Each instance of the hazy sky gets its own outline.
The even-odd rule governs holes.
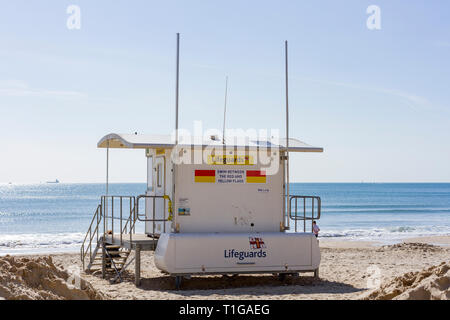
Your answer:
[[[64,182],[102,182],[105,178],[105,150],[95,148],[99,138],[110,132],[171,133],[174,123],[175,34],[181,32],[180,127],[191,129],[195,120],[202,120],[205,128],[221,128],[225,76],[230,76],[227,128],[278,128],[284,133],[284,40],[290,40],[290,69],[291,135],[326,150],[323,154],[297,154],[292,156],[291,180],[302,182],[358,182],[362,181],[391,182],[450,182],[450,1],[387,1],[381,0],[311,1],[82,1],[38,1],[0,0],[0,182],[39,182],[57,178]],[[145,153],[139,150],[112,150],[111,155],[111,181],[145,181]],[[381,10],[381,30],[369,30],[366,25],[368,5],[378,5]],[[81,10],[81,30],[68,30],[68,5],[78,5]]]

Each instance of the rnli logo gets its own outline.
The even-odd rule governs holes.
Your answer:
[[[249,237],[249,242],[251,250],[252,249],[259,249],[266,248],[266,246],[262,238],[253,237]]]

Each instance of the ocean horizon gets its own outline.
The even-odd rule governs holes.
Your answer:
[[[348,183],[343,182],[325,183],[310,182],[306,183],[290,183],[291,194],[320,196],[322,201],[322,215],[318,223],[321,230],[320,238],[334,240],[378,241],[383,244],[396,243],[408,238],[427,236],[441,236],[450,235],[450,183],[382,183],[378,182]],[[0,255],[67,252],[78,252],[100,198],[105,192],[105,183],[40,183],[36,184],[0,184]],[[110,194],[137,196],[145,192],[145,183],[111,183],[109,186]],[[143,222],[137,228],[137,232],[143,232]]]

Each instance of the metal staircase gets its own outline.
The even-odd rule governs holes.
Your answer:
[[[101,243],[100,239],[99,226],[103,219],[102,210],[102,206],[103,202],[98,205],[90,224],[90,225],[83,241],[81,248],[81,258],[83,270],[90,270],[94,262],[95,256],[96,258]],[[87,268],[85,267],[87,256],[89,257],[89,263]],[[95,242],[95,247],[93,251],[94,240]]]
[[[155,227],[156,223],[164,223],[163,231],[166,231],[165,226],[166,222],[171,221],[172,213],[172,204],[171,199],[167,196],[155,196],[141,195],[137,197],[131,196],[102,196],[92,219],[85,237],[81,246],[81,258],[83,270],[88,271],[101,271],[104,279],[107,273],[113,274],[111,282],[122,280],[122,272],[135,260],[136,285],[140,283],[140,255],[141,251],[154,251],[156,247],[160,234],[155,232]],[[153,205],[152,209],[153,217],[148,219],[144,214],[139,214],[139,200],[143,201],[148,200]],[[149,222],[152,227],[146,234],[136,234],[135,230],[137,221],[144,222]],[[162,218],[158,218],[155,208],[156,200],[164,202]],[[131,251],[135,250],[135,255],[130,259]]]
[[[129,256],[131,252],[131,250],[121,247],[117,245],[112,245],[105,242],[105,265],[106,271],[121,271],[123,267],[126,263]],[[101,249],[101,243],[98,243],[94,252],[93,262],[89,264],[86,270],[91,271],[101,268],[103,265],[103,253]]]
[[[108,239],[108,235],[114,236],[114,220],[119,218],[120,222],[119,230],[121,241],[124,236],[132,235],[134,232],[136,219],[134,214],[135,208],[135,197],[125,196],[102,196],[100,204],[97,207],[81,247],[81,259],[84,271],[96,271],[101,270],[103,274],[110,272],[116,273],[112,281],[121,280],[121,274],[132,261],[127,261],[131,253],[131,248],[123,247],[121,243],[116,244]],[[114,218],[114,206],[115,200],[118,200],[120,205],[120,217]],[[129,215],[125,220],[123,217],[123,202],[129,202]],[[104,229],[100,232],[102,223]],[[107,214],[111,211],[111,215]],[[110,219],[110,226],[108,219]]]

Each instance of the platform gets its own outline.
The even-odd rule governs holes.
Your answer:
[[[145,234],[133,234],[131,238],[129,234],[122,234],[122,239],[120,234],[116,234],[112,235],[105,235],[105,242],[112,245],[117,245],[130,250],[135,250],[138,246],[141,251],[154,251],[156,248],[158,240],[148,236]]]

